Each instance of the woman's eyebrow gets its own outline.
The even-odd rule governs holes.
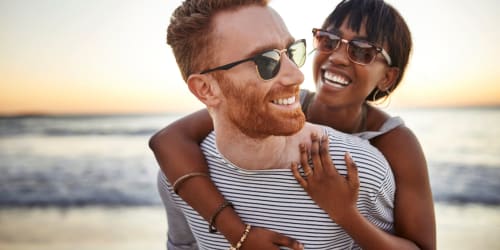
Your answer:
[[[343,32],[336,28],[330,28],[326,31],[329,32],[339,36],[339,37],[343,38]],[[368,36],[356,35],[350,40],[361,40],[368,41]]]

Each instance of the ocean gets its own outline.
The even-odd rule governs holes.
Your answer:
[[[0,207],[41,207],[106,206],[160,206],[161,202],[156,189],[156,175],[159,168],[148,146],[148,138],[157,131],[184,114],[160,114],[156,115],[119,115],[29,116],[0,117]],[[500,108],[454,108],[452,109],[401,109],[387,110],[391,114],[401,116],[418,137],[426,155],[435,203],[451,203],[457,205],[500,205]]]

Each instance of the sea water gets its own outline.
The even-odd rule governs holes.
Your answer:
[[[32,116],[0,117],[0,206],[68,206],[91,205],[116,206],[155,206],[161,204],[156,188],[156,175],[159,168],[153,155],[148,146],[148,140],[155,132],[184,114],[164,114],[160,115],[122,115]],[[417,109],[389,110],[391,114],[401,116],[419,139],[426,156],[434,198],[437,203],[492,205],[500,205],[500,109],[491,108],[487,109],[474,108],[460,109]]]

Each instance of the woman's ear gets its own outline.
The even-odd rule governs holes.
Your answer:
[[[379,89],[383,91],[389,90],[396,82],[399,76],[400,71],[399,68],[395,67],[388,67],[386,70],[384,77],[379,83],[377,86],[378,88]]]
[[[202,102],[208,107],[217,105],[220,101],[220,90],[216,81],[211,76],[203,74],[191,74],[187,80],[187,84],[191,92]]]

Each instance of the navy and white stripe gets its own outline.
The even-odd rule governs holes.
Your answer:
[[[295,179],[290,169],[252,170],[242,169],[229,162],[217,151],[215,143],[215,135],[213,131],[204,141],[201,146],[209,166],[211,178],[227,200],[233,203],[235,210],[244,221],[252,225],[267,228],[295,238],[304,244],[306,249],[358,249],[357,245],[343,229],[329,218],[327,214],[315,204]],[[344,157],[346,150],[350,153],[357,165],[360,179],[360,188],[357,206],[362,215],[379,228],[389,232],[393,232],[393,207],[395,184],[391,170],[385,159],[378,150],[371,146],[367,141],[327,128],[330,143],[329,148],[334,164],[342,175],[346,175],[346,167]],[[221,234],[208,233],[208,223],[200,216],[178,196],[173,193],[170,185],[168,185],[174,201],[183,211],[200,249],[229,249],[229,244]]]

